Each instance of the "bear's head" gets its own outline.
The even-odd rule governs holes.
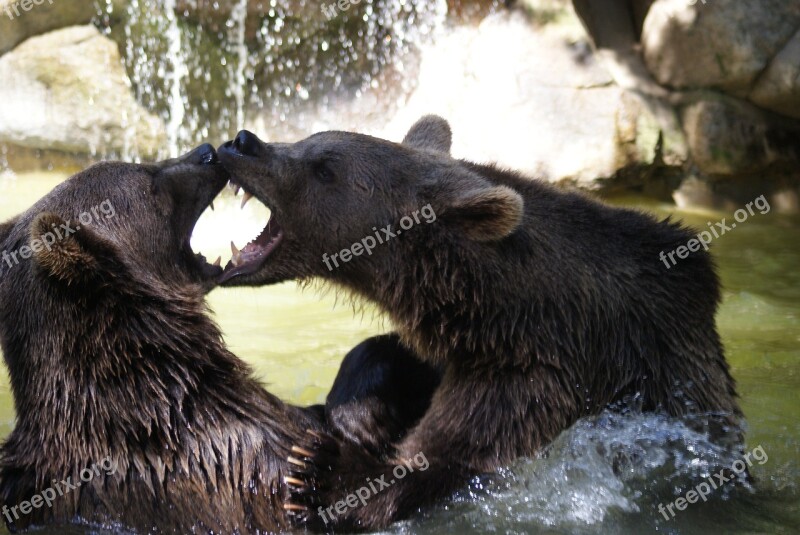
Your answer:
[[[138,367],[142,377],[153,377],[153,396],[157,396],[159,382],[153,363],[161,357],[165,369],[172,365],[162,348],[169,348],[180,334],[191,327],[210,331],[204,323],[204,297],[222,271],[191,251],[189,241],[195,222],[229,180],[211,145],[205,145],[178,159],[150,165],[99,163],[65,181],[23,214],[0,226],[0,341],[9,370],[21,432],[35,421],[53,428],[75,424],[65,419],[104,415],[111,421],[116,410],[133,405],[138,396],[150,403],[142,387],[127,401],[118,401],[127,395],[111,377],[133,376]]]
[[[225,285],[253,285],[275,283],[283,280],[318,276],[351,282],[377,275],[407,250],[402,244],[424,243],[424,248],[434,247],[443,240],[460,241],[478,251],[506,238],[518,228],[523,216],[523,199],[517,192],[506,186],[492,183],[471,169],[470,164],[450,157],[451,132],[447,121],[435,116],[426,116],[414,125],[400,144],[360,134],[336,131],[319,133],[295,144],[265,143],[245,130],[219,149],[220,158],[235,182],[266,205],[273,214],[263,234],[244,249],[242,255],[229,264],[220,280]]]
[[[39,291],[50,287],[89,293],[108,284],[110,279],[143,278],[178,287],[194,285],[206,291],[211,289],[221,269],[206,263],[203,257],[192,252],[189,242],[196,221],[228,181],[227,173],[218,162],[215,150],[209,145],[203,145],[183,157],[149,165],[142,165],[113,162],[94,165],[60,185],[23,214],[0,226],[0,298],[6,307],[18,297],[19,287],[31,284]]]

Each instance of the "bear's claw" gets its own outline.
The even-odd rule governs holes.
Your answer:
[[[295,486],[296,487],[305,487],[305,482],[299,479],[293,477],[287,476],[285,477],[284,478],[284,482],[289,485]]]
[[[291,449],[292,452],[295,453],[299,454],[305,457],[313,457],[314,454],[308,450],[299,446],[294,445]]]
[[[322,527],[321,521],[316,512],[321,503],[320,496],[320,476],[322,471],[330,471],[338,458],[338,446],[334,438],[326,434],[314,431],[309,429],[301,440],[302,444],[294,444],[291,448],[292,455],[287,457],[291,474],[284,477],[288,493],[288,498],[283,505],[293,525],[310,527],[318,525]]]

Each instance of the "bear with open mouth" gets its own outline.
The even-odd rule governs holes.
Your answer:
[[[291,466],[302,467],[309,452],[295,445],[328,429],[323,407],[292,407],[267,392],[253,377],[248,367],[225,348],[218,328],[209,317],[204,298],[224,272],[191,250],[190,239],[198,218],[230,180],[211,146],[205,145],[180,158],[155,164],[99,163],[69,179],[22,214],[0,226],[0,341],[10,376],[16,411],[16,425],[0,450],[0,502],[3,520],[13,532],[35,526],[75,523],[118,527],[143,533],[270,533],[287,529],[287,482],[293,482]],[[389,428],[371,429],[386,441],[396,440],[425,411],[438,378],[401,347],[393,336],[368,339],[347,356],[328,405],[333,414],[381,412],[367,421],[378,425],[387,414],[394,418]]]
[[[225,286],[264,285],[291,279],[320,278],[378,305],[392,321],[401,343],[425,362],[444,371],[428,411],[387,456],[364,455],[368,450],[340,435],[308,438],[301,445],[312,453],[297,472],[296,504],[306,508],[296,518],[314,528],[340,530],[381,528],[453,492],[476,474],[493,470],[521,456],[533,456],[580,418],[619,405],[686,418],[737,449],[742,441],[736,389],[714,324],[721,291],[711,255],[700,249],[667,270],[660,256],[689,242],[695,234],[680,225],[631,210],[608,206],[585,196],[513,172],[450,157],[451,132],[446,120],[429,115],[413,126],[401,144],[351,132],[322,132],[293,144],[264,142],[245,130],[219,149],[220,158],[236,183],[272,210],[272,218],[260,236],[227,265],[221,280]],[[344,500],[368,481],[393,481],[362,504]],[[423,451],[431,466],[397,478],[395,470],[408,462]]]

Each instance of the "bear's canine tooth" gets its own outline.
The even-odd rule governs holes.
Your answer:
[[[238,266],[240,264],[241,258],[241,254],[240,250],[236,247],[233,241],[231,243],[231,249],[232,255],[231,262],[234,266]]]
[[[243,209],[248,202],[253,198],[253,195],[245,191],[241,205],[240,209],[241,208]]]

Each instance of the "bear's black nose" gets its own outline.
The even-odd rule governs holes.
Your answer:
[[[197,157],[202,164],[214,164],[218,162],[217,154],[213,146],[209,144],[205,144],[197,148]]]
[[[260,144],[259,138],[254,134],[246,130],[242,130],[237,135],[233,142],[233,149],[244,155],[248,155],[252,156],[255,155]]]

